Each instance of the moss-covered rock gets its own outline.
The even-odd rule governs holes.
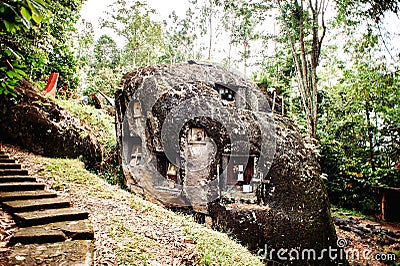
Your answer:
[[[303,137],[289,119],[279,116],[275,116],[276,138],[276,153],[265,183],[260,186],[257,191],[258,205],[242,204],[223,198],[216,202],[210,204],[210,214],[213,219],[215,227],[221,230],[228,230],[235,235],[252,250],[266,249],[265,244],[268,248],[267,257],[271,256],[277,261],[277,249],[297,249],[301,255],[302,250],[314,249],[318,258],[324,249],[337,249],[336,240],[336,233],[331,218],[328,197],[323,183],[320,177],[320,170],[316,156],[315,147]],[[298,265],[336,265],[336,261],[331,261],[327,251],[323,260],[307,260],[308,252],[303,260],[294,260],[289,264]],[[263,250],[262,255],[266,255]]]
[[[63,157],[74,158],[81,157],[87,167],[92,168],[98,168],[102,160],[101,150],[91,129],[83,124],[79,119],[67,110],[62,108],[53,101],[43,95],[27,82],[23,81],[19,87],[15,88],[17,98],[4,96],[0,97],[0,137],[3,141],[15,144],[38,154],[54,157]]]

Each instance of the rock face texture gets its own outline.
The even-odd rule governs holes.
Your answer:
[[[254,250],[265,249],[265,245],[276,252],[259,254],[269,259],[280,260],[289,264],[289,255],[277,257],[279,248],[293,250],[290,264],[303,265],[336,265],[326,254],[322,260],[317,259],[323,249],[336,248],[336,234],[331,220],[327,195],[320,176],[320,171],[313,145],[307,142],[289,119],[271,113],[269,106],[272,100],[266,96],[251,82],[239,75],[217,66],[193,63],[165,66],[154,66],[137,69],[125,75],[122,81],[123,89],[116,93],[116,122],[117,136],[121,151],[122,164],[127,184],[133,191],[167,206],[175,207],[192,208],[196,211],[211,216],[215,228],[232,232],[239,240]],[[317,258],[302,256],[302,249],[314,249]]]
[[[76,158],[81,156],[87,167],[92,168],[96,168],[100,165],[102,158],[101,150],[92,131],[88,127],[84,126],[80,120],[67,110],[63,109],[50,99],[43,96],[34,88],[28,82],[24,81],[21,86],[16,88],[17,98],[7,97],[4,96],[0,97],[0,138],[7,142],[16,144],[33,152],[44,155],[54,157],[63,157]]]

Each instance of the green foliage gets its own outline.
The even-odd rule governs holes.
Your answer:
[[[11,67],[9,62],[6,58],[5,60],[5,64],[3,61],[0,67],[0,95],[5,94],[3,95],[7,95],[9,94],[15,97],[17,96],[14,91],[15,86],[23,79],[25,75],[26,75],[24,71],[25,67],[24,66],[17,63],[16,63]]]
[[[356,24],[363,19],[368,18],[373,20],[379,23],[387,12],[392,12],[398,14],[400,10],[400,2],[396,0],[335,0],[338,8],[338,19],[343,22],[350,24]]]
[[[86,72],[87,74],[85,82],[85,87],[81,93],[85,95],[89,95],[93,93],[97,93],[100,91],[109,96],[113,96],[119,85],[122,74],[120,55],[120,51],[112,38],[106,35],[102,35],[97,41],[94,47],[93,55],[91,56],[91,60],[87,63]]]
[[[332,204],[350,209],[356,209],[369,214],[373,214],[379,207],[379,203],[373,196],[372,191],[373,179],[365,175],[358,166],[359,160],[355,161],[346,158],[345,153],[340,143],[334,141],[330,142],[321,142],[322,147],[321,166],[323,172],[327,174],[327,178],[326,182],[329,198]]]
[[[75,36],[76,56],[79,63],[78,64],[81,71],[84,71],[85,67],[90,64],[93,59],[93,50],[92,48],[95,42],[94,37],[94,29],[91,23],[81,19],[77,24],[77,31]]]
[[[240,52],[240,61],[242,61],[244,65],[244,69],[243,69],[245,76],[247,73],[248,61],[251,55],[251,47],[252,43],[260,38],[260,32],[256,30],[258,25],[260,25],[263,19],[261,14],[266,10],[261,10],[259,6],[255,6],[247,1],[225,1],[224,4],[225,8],[225,12],[232,14],[234,16],[232,25],[225,25],[230,32],[230,45],[235,45],[243,47]]]
[[[60,75],[58,83],[58,87],[73,91],[77,89],[79,85],[79,81],[78,62],[74,50],[74,40],[73,38],[76,31],[76,23],[79,18],[79,13],[82,2],[81,0],[63,0],[52,3],[50,11],[52,16],[42,22],[41,28],[35,33],[35,37],[38,39],[37,42],[32,42],[30,45],[42,51],[44,50],[40,47],[46,47],[46,58],[36,67],[32,73],[32,79],[47,79],[51,72],[58,72]]]
[[[84,95],[89,95],[100,91],[109,96],[113,96],[119,85],[122,75],[122,67],[120,57],[121,52],[117,46],[116,42],[108,35],[102,35],[95,43],[92,50],[88,46],[92,44],[93,32],[87,32],[84,30],[78,33],[77,41],[80,43],[84,43],[84,45],[89,45],[85,48],[82,48],[79,53],[81,73],[84,78],[84,85],[79,92]]]
[[[118,150],[115,131],[114,118],[100,110],[96,109],[92,106],[79,104],[75,101],[71,100],[57,100],[59,105],[69,110],[94,131],[102,150],[103,159],[100,170],[97,174],[101,176],[111,184],[118,184],[122,185],[123,179],[122,172],[118,163]]]
[[[2,0],[0,3],[0,14],[2,21],[0,28],[3,35],[4,32],[15,33],[21,30],[30,29],[33,24],[39,25],[43,18],[43,14],[48,7],[45,1],[41,0],[19,0],[15,1],[9,0]]]
[[[114,69],[105,67],[100,69],[92,68],[88,71],[88,76],[86,80],[87,86],[82,93],[85,95],[89,95],[93,93],[97,93],[100,91],[109,96],[114,97],[115,91],[119,88],[119,84],[123,73],[119,67]]]
[[[164,20],[164,24],[165,32],[164,36],[165,38],[165,55],[161,59],[167,63],[178,63],[190,60],[191,59],[196,59],[195,48],[195,42],[198,38],[198,35],[196,31],[196,26],[193,19],[194,13],[190,7],[186,12],[186,13],[184,18],[180,19],[174,11],[169,15],[168,20]]]
[[[134,1],[132,4],[122,0],[116,0],[113,4],[110,12],[106,12],[107,19],[102,20],[102,27],[109,28],[115,31],[116,34],[124,38],[126,42],[121,56],[122,62],[122,66],[126,69],[157,63],[164,46],[163,40],[164,41],[161,24],[155,22],[151,19],[151,15],[155,13],[155,10],[148,7],[147,4],[139,1]]]
[[[400,116],[398,110],[400,103],[400,93],[398,89],[400,82],[399,71],[388,69],[385,64],[372,57],[375,52],[375,40],[369,36],[364,36],[364,41],[358,42],[354,45],[355,61],[352,66],[341,70],[342,76],[337,85],[327,88],[326,102],[322,104],[322,110],[321,125],[319,133],[321,139],[322,151],[321,165],[323,170],[328,176],[327,184],[331,202],[340,206],[351,208],[357,208],[367,213],[379,212],[379,204],[372,191],[372,186],[387,186],[400,187],[400,173],[392,168],[400,156]]]
[[[120,52],[117,46],[115,41],[110,37],[106,35],[102,35],[97,41],[94,48],[94,63],[95,68],[99,69],[100,68],[108,68],[112,69],[118,66],[119,65],[120,57]]]
[[[14,68],[14,72],[20,76],[13,76],[8,83],[6,94],[15,86],[15,79],[23,77],[35,82],[46,80],[52,72],[57,72],[61,74],[57,85],[74,90],[78,87],[77,62],[73,50],[72,35],[75,30],[75,24],[78,18],[81,5],[81,0],[67,0],[52,2],[51,5],[41,0],[20,0],[16,1],[0,1],[0,14],[2,18],[0,37],[1,41],[0,52],[2,64],[1,80],[8,76],[4,72],[4,65],[9,66],[9,70]],[[23,70],[27,75],[22,75]],[[40,26],[34,26],[40,22]],[[27,66],[26,68],[20,66]]]
[[[10,94],[16,96],[14,89],[17,84],[26,76],[24,63],[23,65],[24,58],[21,47],[16,46],[12,38],[22,34],[28,30],[34,25],[39,24],[43,19],[48,7],[44,1],[40,0],[23,0],[15,1],[5,0],[0,2],[0,15],[1,19],[0,28],[0,84],[0,95],[6,95]]]

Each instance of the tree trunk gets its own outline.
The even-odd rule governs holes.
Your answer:
[[[307,121],[307,129],[309,137],[316,139],[318,106],[317,69],[318,66],[322,42],[324,38],[326,29],[324,22],[324,13],[326,6],[323,1],[319,6],[319,0],[314,1],[310,0],[307,7],[305,5],[303,0],[290,3],[292,10],[292,18],[288,18],[282,22],[287,23],[287,20],[294,19],[298,22],[298,26],[295,29],[287,24],[285,29],[291,49],[297,75],[297,79],[299,84],[299,89]],[[306,35],[306,26],[304,21],[304,17],[308,12],[311,16],[312,28],[312,40],[311,51],[307,50],[305,39]],[[319,35],[319,18],[320,14],[322,21],[322,34],[320,39]],[[276,0],[278,6],[282,11],[283,7],[281,5],[282,0]],[[297,31],[299,35],[298,36],[292,35],[291,31]],[[299,46],[299,49],[296,49],[296,42]]]
[[[243,57],[244,63],[244,76],[247,77],[247,72],[246,74],[247,70],[247,44],[248,43],[244,42],[244,59]]]
[[[213,37],[212,21],[213,7],[212,0],[209,1],[210,7],[209,24],[209,47],[208,56],[208,60],[211,60],[212,41]]]
[[[369,147],[369,151],[370,163],[372,171],[375,171],[376,169],[374,157],[374,152],[373,147],[374,149],[373,138],[373,134],[370,116],[370,112],[369,103],[367,100],[365,104],[366,118],[368,135]]]

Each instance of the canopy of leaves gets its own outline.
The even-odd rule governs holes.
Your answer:
[[[335,0],[339,11],[339,14],[338,18],[343,21],[348,21],[356,22],[353,17],[362,17],[371,19],[379,23],[387,12],[392,12],[396,14],[400,11],[400,2],[397,0],[339,0]]]
[[[47,10],[47,6],[45,2],[41,0],[20,0],[16,1],[8,0],[0,1],[0,16],[1,20],[0,25],[0,56],[1,60],[0,65],[0,94],[8,94],[10,93],[15,96],[14,88],[20,80],[22,80],[25,75],[25,68],[23,64],[24,57],[21,53],[19,47],[15,47],[15,43],[10,36],[14,36],[18,33],[22,34],[31,28],[31,26],[39,24],[42,20]]]
[[[150,15],[155,13],[155,10],[150,8],[144,3],[140,1],[136,1],[131,4],[121,0],[117,0],[110,8],[111,10],[106,13],[107,19],[102,21],[102,26],[114,30],[117,35],[123,37],[125,40],[125,46],[122,55],[122,64],[127,69],[145,65],[154,64],[159,62],[158,60],[163,50],[164,42],[161,24],[155,22],[151,19]]]

